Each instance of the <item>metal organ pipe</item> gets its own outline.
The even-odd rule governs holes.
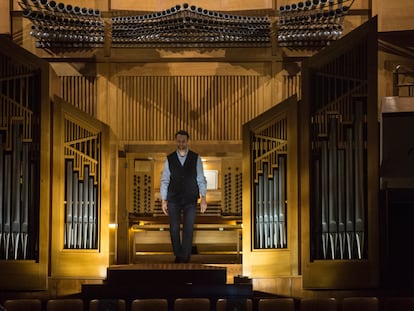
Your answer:
[[[279,192],[280,176],[280,170],[276,168],[274,170],[273,177],[274,181],[273,186],[274,199],[273,212],[273,218],[274,224],[273,222],[274,240],[274,247],[277,248],[280,246],[279,241],[280,241],[279,220],[280,199]]]
[[[3,212],[4,214],[3,208],[4,196],[3,191],[3,187],[5,180],[5,174],[3,166],[4,160],[3,136],[0,132],[0,258],[2,257],[4,242],[5,235],[5,231],[3,225]]]
[[[88,228],[89,230],[88,235],[88,239],[89,243],[88,248],[90,249],[94,248],[94,231],[95,223],[94,225],[95,218],[94,214],[95,208],[95,191],[93,183],[93,178],[87,178],[89,179],[88,180],[84,181],[89,183],[89,201],[88,222]]]
[[[66,215],[65,219],[66,227],[64,238],[65,239],[64,244],[66,248],[73,248],[73,220],[72,216],[73,212],[73,200],[72,196],[73,192],[72,186],[73,184],[72,180],[73,174],[73,161],[69,160],[66,163],[66,211],[65,215]]]
[[[84,199],[83,201],[84,195],[84,184],[83,182],[79,182],[78,186],[79,188],[79,204],[78,221],[77,225],[78,229],[77,236],[78,236],[77,245],[78,248],[82,248],[82,242],[83,222],[83,216],[82,218],[84,207]]]
[[[345,156],[345,152],[343,148],[338,149],[338,231],[339,253],[339,258],[344,260],[345,252],[345,223],[346,219],[345,198],[345,171],[344,167],[345,167],[344,161]]]
[[[274,182],[275,177],[274,175],[274,171],[273,169],[272,178],[269,178],[269,185],[267,190],[269,194],[269,198],[268,215],[268,230],[269,234],[268,241],[268,247],[273,248],[275,247],[274,230],[274,209],[275,203]]]
[[[12,127],[13,131],[13,139],[12,162],[12,199],[11,204],[12,226],[11,230],[12,234],[12,246],[14,249],[14,259],[17,259],[18,255],[19,245],[20,241],[20,218],[21,206],[20,191],[21,163],[20,159],[22,151],[21,128],[21,124],[15,122]]]
[[[10,154],[5,154],[4,157],[5,178],[4,183],[4,192],[5,196],[4,211],[4,240],[5,260],[9,259],[10,244],[11,238],[11,206],[12,182],[11,178],[12,174],[12,159]]]
[[[263,236],[263,241],[261,244],[263,248],[268,248],[268,244],[269,236],[268,238],[269,228],[269,217],[268,213],[269,205],[269,197],[268,176],[268,165],[267,163],[263,165],[263,183],[262,187],[263,191],[263,222],[262,226]]]
[[[65,248],[91,249],[96,248],[97,230],[97,190],[94,184],[94,178],[90,174],[90,168],[88,164],[83,167],[84,172],[83,176],[83,180],[79,180],[79,173],[73,169],[73,160],[68,160],[66,164],[66,196],[65,229]]]
[[[268,163],[263,163],[263,171],[259,172],[258,181],[255,186],[256,196],[256,247],[261,248],[284,248],[287,244],[286,221],[286,199],[285,195],[286,191],[286,160],[284,156],[280,156],[278,159],[279,166],[273,169],[271,178],[267,177]]]
[[[74,172],[73,175],[72,194],[73,192],[73,208],[72,215],[73,223],[72,227],[73,233],[73,243],[75,248],[78,248],[80,244],[78,242],[78,232],[82,232],[79,229],[79,208],[80,204],[79,187],[79,174],[76,172]]]
[[[279,214],[279,225],[280,247],[283,248],[287,247],[287,243],[286,212],[286,194],[285,196],[286,190],[286,158],[280,155],[279,160],[279,170],[280,168],[279,177]]]
[[[4,247],[4,243],[6,236],[5,232],[6,232],[4,227],[3,224],[4,218],[3,220],[3,215],[5,212],[5,208],[3,208],[3,202],[5,202],[5,198],[4,194],[3,189],[5,189],[5,184],[7,180],[6,178],[5,180],[5,173],[3,163],[5,162],[4,159],[3,137],[3,136],[2,132],[1,134],[0,132],[0,257],[1,259]]]
[[[259,232],[260,234],[259,225],[259,216],[258,214],[260,202],[259,199],[259,186],[258,182],[255,182],[255,223],[255,247],[258,247],[259,243]]]
[[[355,228],[354,225],[354,219],[355,215],[354,208],[354,199],[353,174],[353,132],[352,128],[347,128],[346,133],[346,164],[345,162],[346,170],[346,181],[345,179],[346,187],[346,239],[347,247],[348,259],[352,259],[353,257],[354,233]]]
[[[326,140],[322,140],[321,143],[321,194],[322,192],[321,201],[321,215],[320,213],[321,221],[321,233],[323,256],[325,260],[328,254],[329,236],[329,228],[328,219],[329,215],[328,208],[328,196],[327,198],[328,190],[328,148]]]
[[[258,208],[257,212],[258,216],[258,221],[257,225],[258,229],[258,240],[259,242],[257,247],[259,248],[263,248],[263,207],[264,203],[263,194],[263,178],[264,180],[263,174],[260,174],[258,178],[258,204]]]
[[[329,228],[328,226],[330,244],[331,254],[331,258],[336,259],[335,252],[336,254],[338,235],[338,222],[337,224],[338,216],[338,191],[337,150],[337,117],[330,117],[329,123],[330,123],[329,129],[328,152],[329,156],[328,169],[329,173],[328,178],[329,182],[328,186],[329,192],[328,191],[329,213],[328,211],[329,219]]]
[[[29,191],[30,172],[29,151],[29,147],[27,143],[24,143],[22,147],[22,182],[23,180],[22,189],[22,205],[21,228],[21,236],[23,255],[23,259],[27,258],[28,243],[29,225],[29,198],[30,200]]]
[[[315,207],[320,207],[321,205],[321,170],[320,172],[321,164],[321,159],[317,157],[314,161],[313,167],[314,171],[313,188]],[[322,222],[322,217],[315,217],[315,227],[318,228],[322,228],[322,227],[321,220]],[[318,232],[321,237],[321,241],[324,256],[325,256],[325,252],[323,240],[323,234],[320,232]],[[320,246],[319,242],[315,244],[318,246],[316,250],[318,254],[320,251]],[[315,214],[319,215],[319,212]]]
[[[362,259],[362,254],[364,246],[364,233],[365,229],[364,220],[365,216],[364,205],[365,198],[364,197],[363,166],[364,144],[363,131],[364,119],[362,103],[360,101],[355,103],[356,108],[355,131],[356,138],[355,143],[355,196],[355,233],[357,245],[358,257],[360,259]]]

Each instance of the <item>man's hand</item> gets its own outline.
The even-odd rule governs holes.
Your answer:
[[[200,209],[201,213],[204,213],[205,212],[207,208],[207,204],[206,199],[205,197],[201,197],[200,205]]]
[[[168,201],[166,200],[162,200],[162,209],[164,213],[164,214],[168,216]]]

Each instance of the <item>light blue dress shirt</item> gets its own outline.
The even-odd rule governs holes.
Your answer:
[[[165,162],[164,167],[162,172],[160,188],[161,198],[163,200],[167,200],[168,187],[169,187],[171,172],[170,173],[168,157]],[[198,156],[197,161],[196,167],[197,177],[196,177],[200,195],[206,197],[207,183],[206,179],[204,175],[203,165],[200,156]],[[181,165],[184,165],[188,152],[188,148],[183,156],[181,156],[178,150],[176,152]]]

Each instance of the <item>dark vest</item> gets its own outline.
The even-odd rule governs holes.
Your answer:
[[[197,164],[198,154],[189,150],[183,166],[180,162],[176,151],[167,156],[168,160],[170,172],[170,181],[168,189],[167,199],[169,202],[183,204],[196,203],[199,197],[199,190],[197,182]]]

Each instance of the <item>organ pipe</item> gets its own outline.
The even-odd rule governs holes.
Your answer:
[[[4,249],[3,245],[4,245],[5,232],[4,228],[3,223],[4,205],[4,193],[3,191],[4,187],[3,187],[5,180],[4,178],[5,174],[4,167],[3,163],[5,163],[4,156],[3,139],[3,135],[0,131],[0,250]],[[3,253],[1,250],[0,254]]]
[[[65,179],[65,229],[65,248],[88,249],[96,249],[99,235],[98,226],[99,209],[98,194],[100,182],[100,136],[100,132],[86,128],[87,126],[69,118],[65,120],[65,130],[64,134],[65,140],[64,151],[66,160]]]
[[[364,147],[363,126],[364,122],[363,117],[363,107],[361,102],[356,102],[355,129],[356,134],[355,149],[355,177],[355,227],[358,256],[359,259],[362,259],[363,253],[364,244],[365,228],[365,224],[364,217],[365,219],[364,188],[363,174],[364,162],[363,158],[364,156]]]
[[[20,214],[21,210],[20,187],[20,163],[21,150],[22,148],[20,135],[20,125],[17,123],[13,125],[13,141],[12,164],[12,180],[11,213],[11,231],[12,245],[14,249],[14,259],[17,259],[19,247],[20,229]]]
[[[365,108],[366,102],[364,97],[354,99],[351,95],[348,99],[333,100],[317,108],[311,118],[313,131],[311,144],[313,152],[312,170],[313,174],[313,189],[312,204],[314,213],[313,220],[313,233],[316,239],[314,257],[320,259],[364,259],[366,247],[364,243],[366,236],[366,200],[365,195],[366,181],[363,174],[366,169],[366,131]],[[354,91],[359,94],[364,91],[365,85],[354,84]]]
[[[285,117],[261,132],[254,134],[251,144],[252,148],[252,159],[254,171],[254,198],[255,202],[254,206],[255,220],[255,247],[260,249],[271,248],[287,248],[287,217],[286,213],[287,209],[286,200],[287,178],[286,166],[287,160],[287,144],[286,129],[287,123]]]
[[[0,260],[17,260],[36,259],[38,229],[39,225],[36,221],[39,210],[38,189],[39,147],[39,141],[33,141],[33,133],[37,133],[36,137],[40,137],[39,128],[33,124],[33,115],[39,99],[36,87],[39,76],[38,69],[28,68],[0,52],[0,65],[2,77],[0,81],[0,136]]]
[[[329,223],[328,227],[330,247],[331,251],[331,258],[335,260],[336,254],[337,245],[338,237],[338,175],[337,164],[337,125],[336,118],[333,117],[329,119],[330,124],[329,131],[328,152],[329,156],[328,163],[328,171],[329,173],[328,178],[329,182],[328,187],[329,191],[328,198],[329,212],[328,210],[329,219]]]

